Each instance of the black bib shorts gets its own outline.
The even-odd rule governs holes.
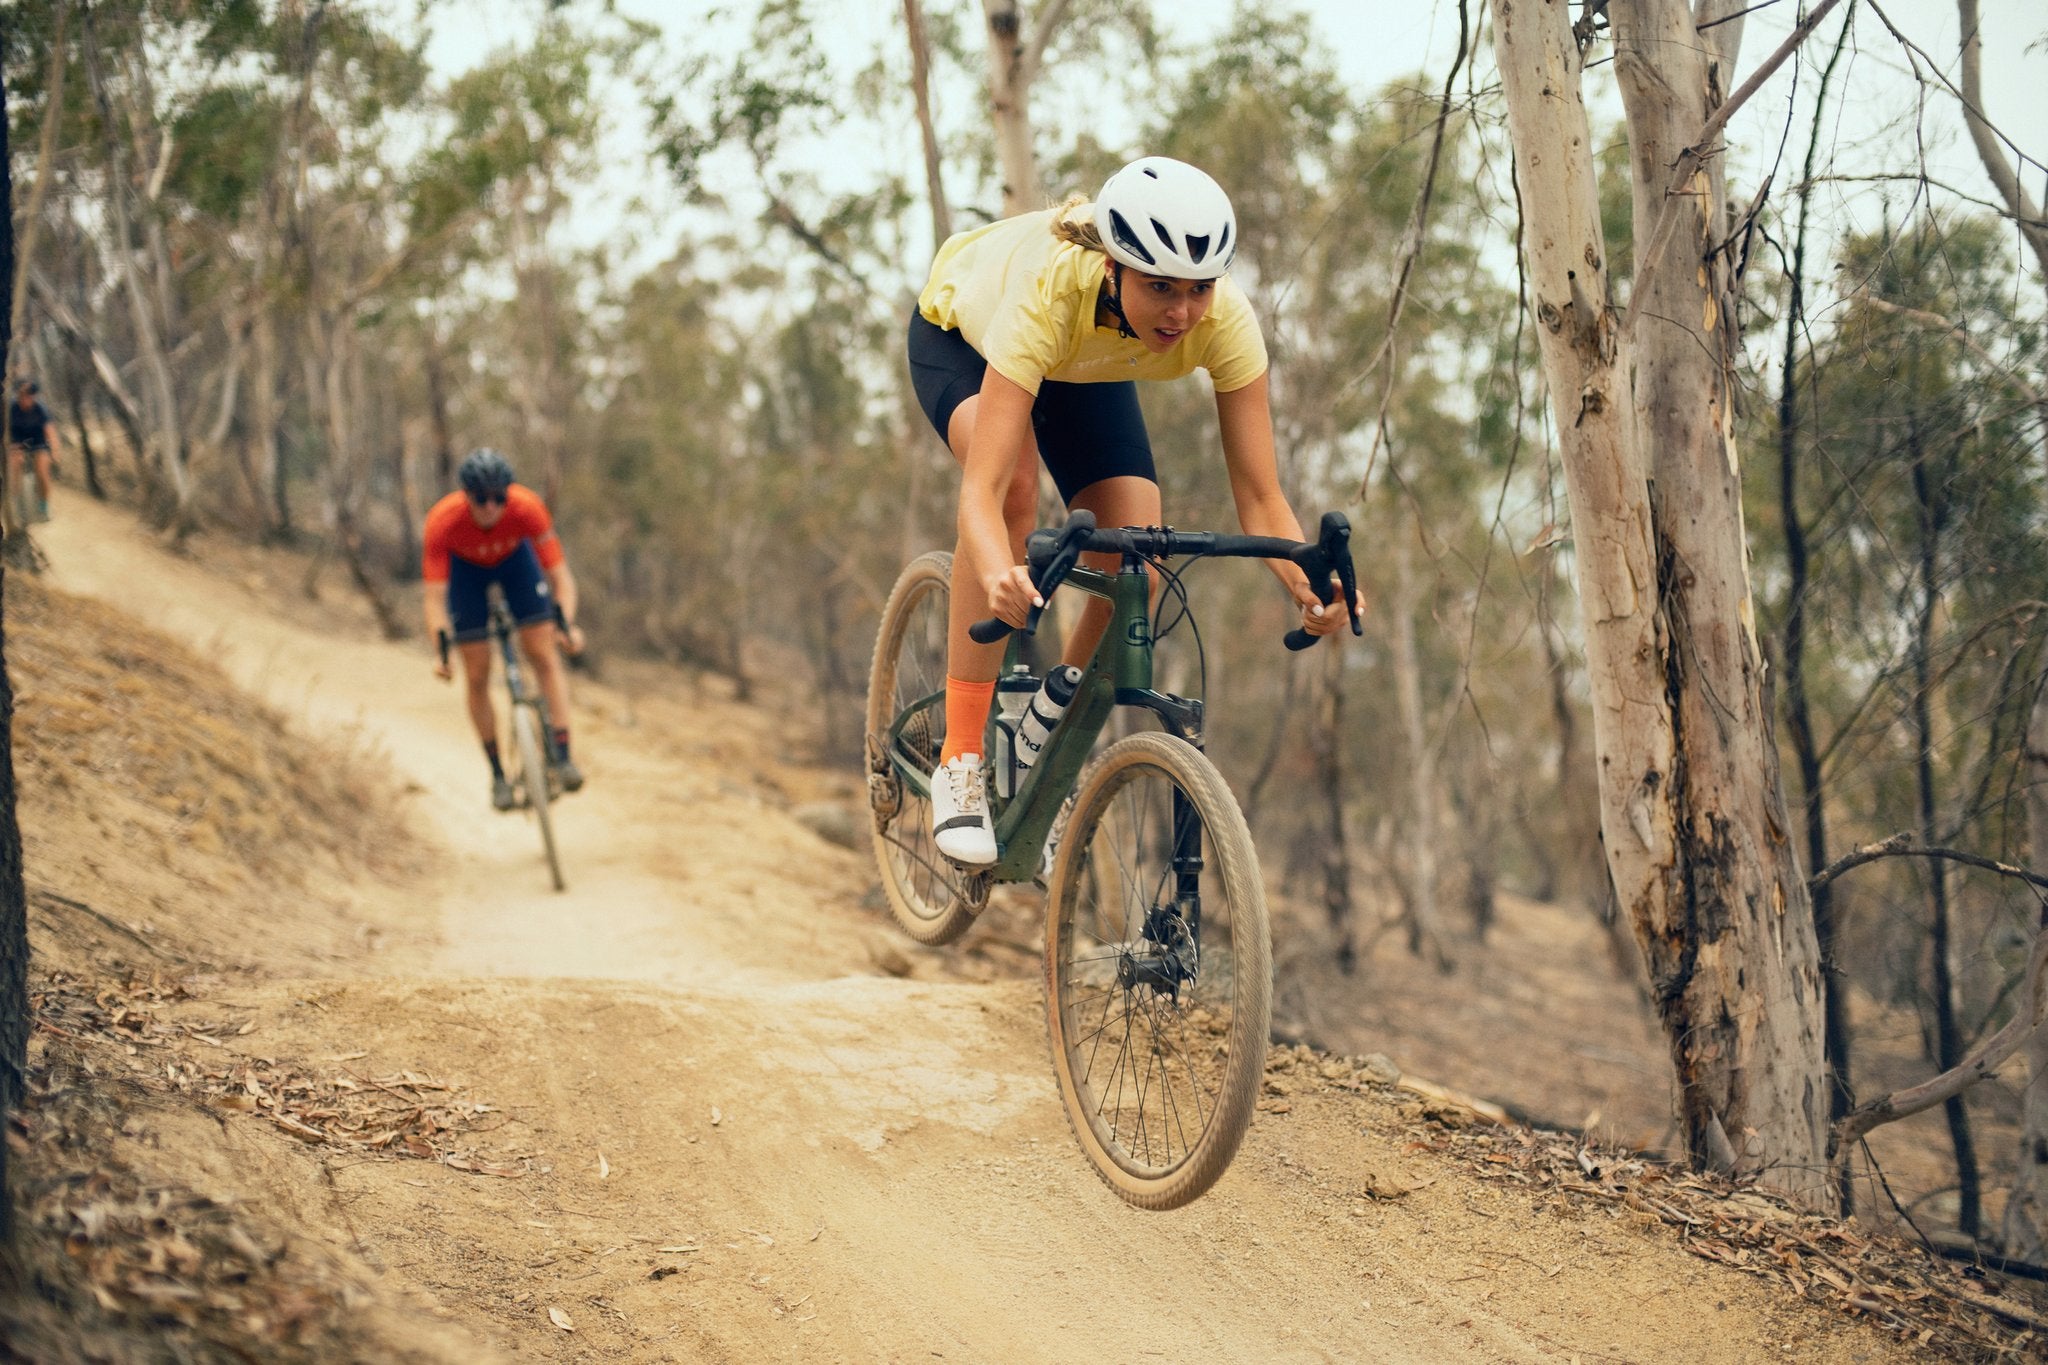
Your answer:
[[[1040,455],[1067,506],[1084,488],[1109,476],[1136,476],[1157,484],[1156,468],[1134,381],[1077,383],[1043,380],[1032,409],[1032,423]],[[941,329],[914,310],[910,320],[907,351],[913,385],[919,404],[942,441],[946,441],[951,417],[961,402],[979,393],[988,365],[958,331]]]

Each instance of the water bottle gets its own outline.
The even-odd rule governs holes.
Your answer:
[[[1015,765],[1020,778],[1037,760],[1055,727],[1073,700],[1082,676],[1081,669],[1071,665],[1062,665],[1049,672],[1042,687],[1032,697],[1014,736]]]
[[[1007,800],[1014,792],[1016,778],[1029,763],[1020,763],[1015,740],[1039,685],[1027,666],[1019,663],[997,680],[995,698],[996,712],[993,741],[994,748],[992,774],[997,795]]]

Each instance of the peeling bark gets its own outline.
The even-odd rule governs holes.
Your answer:
[[[1605,848],[1617,895],[1642,944],[1678,1079],[1682,1126],[1693,1163],[1765,1181],[1819,1206],[1832,1203],[1824,1162],[1826,1100],[1820,1043],[1821,988],[1808,893],[1789,844],[1746,570],[1729,368],[1736,325],[1731,280],[1709,249],[1719,239],[1725,201],[1716,159],[1691,176],[1673,228],[1663,214],[1671,165],[1725,115],[1727,35],[1702,48],[1688,7],[1676,0],[1647,0],[1610,11],[1632,138],[1639,273],[1630,307],[1642,330],[1625,345],[1611,304],[1580,78],[1582,60],[1563,0],[1520,0],[1499,10],[1496,40],[1525,210],[1525,247],[1570,500],[1585,616]],[[1674,243],[1659,262],[1642,244],[1663,234]]]

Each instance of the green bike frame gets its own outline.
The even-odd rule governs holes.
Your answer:
[[[1140,705],[1157,713],[1169,732],[1200,749],[1203,702],[1155,692],[1152,688],[1153,647],[1148,581],[1141,561],[1129,556],[1115,575],[1083,567],[1073,568],[1064,584],[1111,602],[1112,617],[1090,660],[1076,694],[1038,759],[1010,799],[994,798],[998,861],[990,870],[996,881],[1023,882],[1038,876],[1044,844],[1063,801],[1071,791],[1115,705]],[[944,705],[943,692],[910,705],[892,726],[887,749],[899,780],[929,798],[930,776],[907,756],[899,735],[910,719],[928,707]],[[1026,637],[1014,632],[1005,659],[1005,670],[1020,660]]]

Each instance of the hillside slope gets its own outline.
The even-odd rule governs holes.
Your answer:
[[[202,665],[171,675],[128,666],[90,688],[82,677],[145,627],[58,596],[30,610],[61,618],[70,652],[13,651],[25,750],[66,733],[80,746],[22,760],[30,884],[96,913],[38,911],[46,1108],[87,1102],[147,1177],[255,1224],[249,1284],[296,1269],[407,1352],[556,1360],[1444,1360],[1869,1361],[1916,1358],[1921,1322],[1898,1292],[1854,1284],[1908,1338],[1791,1292],[1829,1299],[1810,1229],[1749,1195],[1676,1207],[1672,1180],[1625,1164],[1588,1176],[1558,1141],[1470,1126],[1462,1113],[1379,1083],[1354,1063],[1293,1048],[1277,1052],[1261,1114],[1234,1168],[1210,1195],[1174,1215],[1137,1214],[1109,1196],[1074,1151],[1048,1075],[1036,979],[970,970],[896,940],[862,899],[873,881],[864,859],[805,829],[791,808],[822,795],[852,796],[844,779],[783,761],[774,718],[674,683],[659,692],[581,685],[576,731],[592,786],[560,809],[570,892],[548,894],[531,827],[491,813],[456,693],[430,678],[424,652],[369,639],[336,612],[279,610],[262,584],[164,553],[119,513],[69,500],[46,538],[57,587],[110,601],[217,662],[234,684],[290,717],[305,752],[354,752],[346,772],[270,780],[255,797],[210,796],[206,783],[283,760],[193,743],[80,762],[107,708],[171,694],[205,716],[257,714]],[[28,1141],[39,1179],[64,1185],[44,1232],[113,1260],[122,1217],[149,1233],[143,1195],[95,1216],[74,1198],[94,1177],[37,1167],[57,1144]],[[206,1309],[216,1285],[198,1289],[207,1332],[255,1321],[311,1359],[366,1355],[309,1308],[297,1339],[253,1307]],[[176,1245],[101,1280],[111,1329],[134,1319],[185,1263]],[[133,808],[161,837],[114,866],[92,814]]]

